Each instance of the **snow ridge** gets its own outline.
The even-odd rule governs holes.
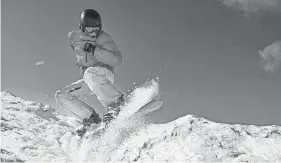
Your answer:
[[[35,103],[30,101],[26,101],[8,92],[1,92],[1,130],[2,134],[1,149],[1,162],[23,162],[27,161],[34,162],[66,161],[68,158],[63,151],[60,146],[58,139],[66,132],[72,130],[70,125],[63,125],[63,124],[59,117],[63,117],[60,114],[55,112],[54,109],[49,106],[39,103]]]
[[[226,162],[224,161],[231,162],[281,162],[281,126],[265,126],[243,125],[236,124],[232,125],[213,122],[203,118],[192,115],[187,115],[167,124],[151,125],[144,128],[125,142],[111,159],[114,161],[124,161],[129,162],[133,161],[148,162]]]
[[[109,150],[101,142],[98,138],[93,138],[87,141],[82,142],[70,132],[74,130],[73,120],[58,113],[54,109],[49,106],[24,100],[8,92],[1,92],[1,129],[2,133],[1,152],[1,161],[6,162],[72,162],[70,161],[120,162],[212,162],[281,162],[281,126],[274,125],[270,126],[262,126],[218,123],[195,115],[187,115],[165,124],[145,124],[140,121],[132,123],[128,122],[132,126],[127,126],[123,132],[119,132],[122,143]],[[91,143],[90,147],[95,148],[96,152],[89,149],[87,143]],[[84,155],[77,160],[79,155]],[[87,153],[86,151],[92,152],[92,154]],[[101,152],[100,149],[105,150]]]

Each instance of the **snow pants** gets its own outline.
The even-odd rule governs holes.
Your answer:
[[[106,68],[102,67],[88,67],[84,73],[83,78],[57,91],[55,95],[56,100],[58,104],[69,111],[79,119],[84,119],[88,118],[93,114],[97,114],[94,109],[83,101],[86,96],[94,94],[96,95],[98,99],[105,108],[113,102],[114,102],[120,97],[122,93],[113,85],[114,81],[114,73]]]

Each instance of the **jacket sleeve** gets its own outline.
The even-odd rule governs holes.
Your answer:
[[[71,31],[70,33],[69,31],[68,38],[68,42],[72,50],[76,52],[77,55],[81,54],[80,55],[83,53],[83,42],[79,36],[76,31]]]
[[[104,32],[102,33],[101,33],[96,42],[96,48],[94,52],[94,57],[95,55],[96,60],[111,66],[114,67],[120,65],[122,62],[122,56],[121,52],[118,48],[113,39],[110,35]]]

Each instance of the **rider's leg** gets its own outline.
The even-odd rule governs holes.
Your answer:
[[[118,115],[120,111],[120,107],[124,102],[123,93],[119,90],[113,85],[114,81],[114,73],[107,69],[108,68],[100,67],[89,67],[85,72],[83,77],[85,82],[88,86],[91,91],[96,94],[97,97],[105,108],[107,108],[105,116],[110,111],[110,115],[114,116]]]
[[[92,107],[87,104],[81,100],[84,100],[85,96],[89,95],[91,92],[87,85],[85,83],[83,79],[81,79],[57,91],[55,97],[58,104],[69,111],[78,118],[82,120],[84,119],[88,119],[90,116],[95,117],[95,123],[99,123],[101,120],[99,116]]]

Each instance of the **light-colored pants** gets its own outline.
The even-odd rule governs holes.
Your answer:
[[[106,68],[102,67],[89,67],[85,72],[82,79],[75,82],[57,91],[55,97],[58,104],[69,111],[80,119],[90,118],[91,114],[93,113],[97,114],[93,108],[81,100],[83,100],[87,95],[95,94],[101,103],[105,108],[120,97],[121,93],[113,84],[114,82],[114,73]]]

